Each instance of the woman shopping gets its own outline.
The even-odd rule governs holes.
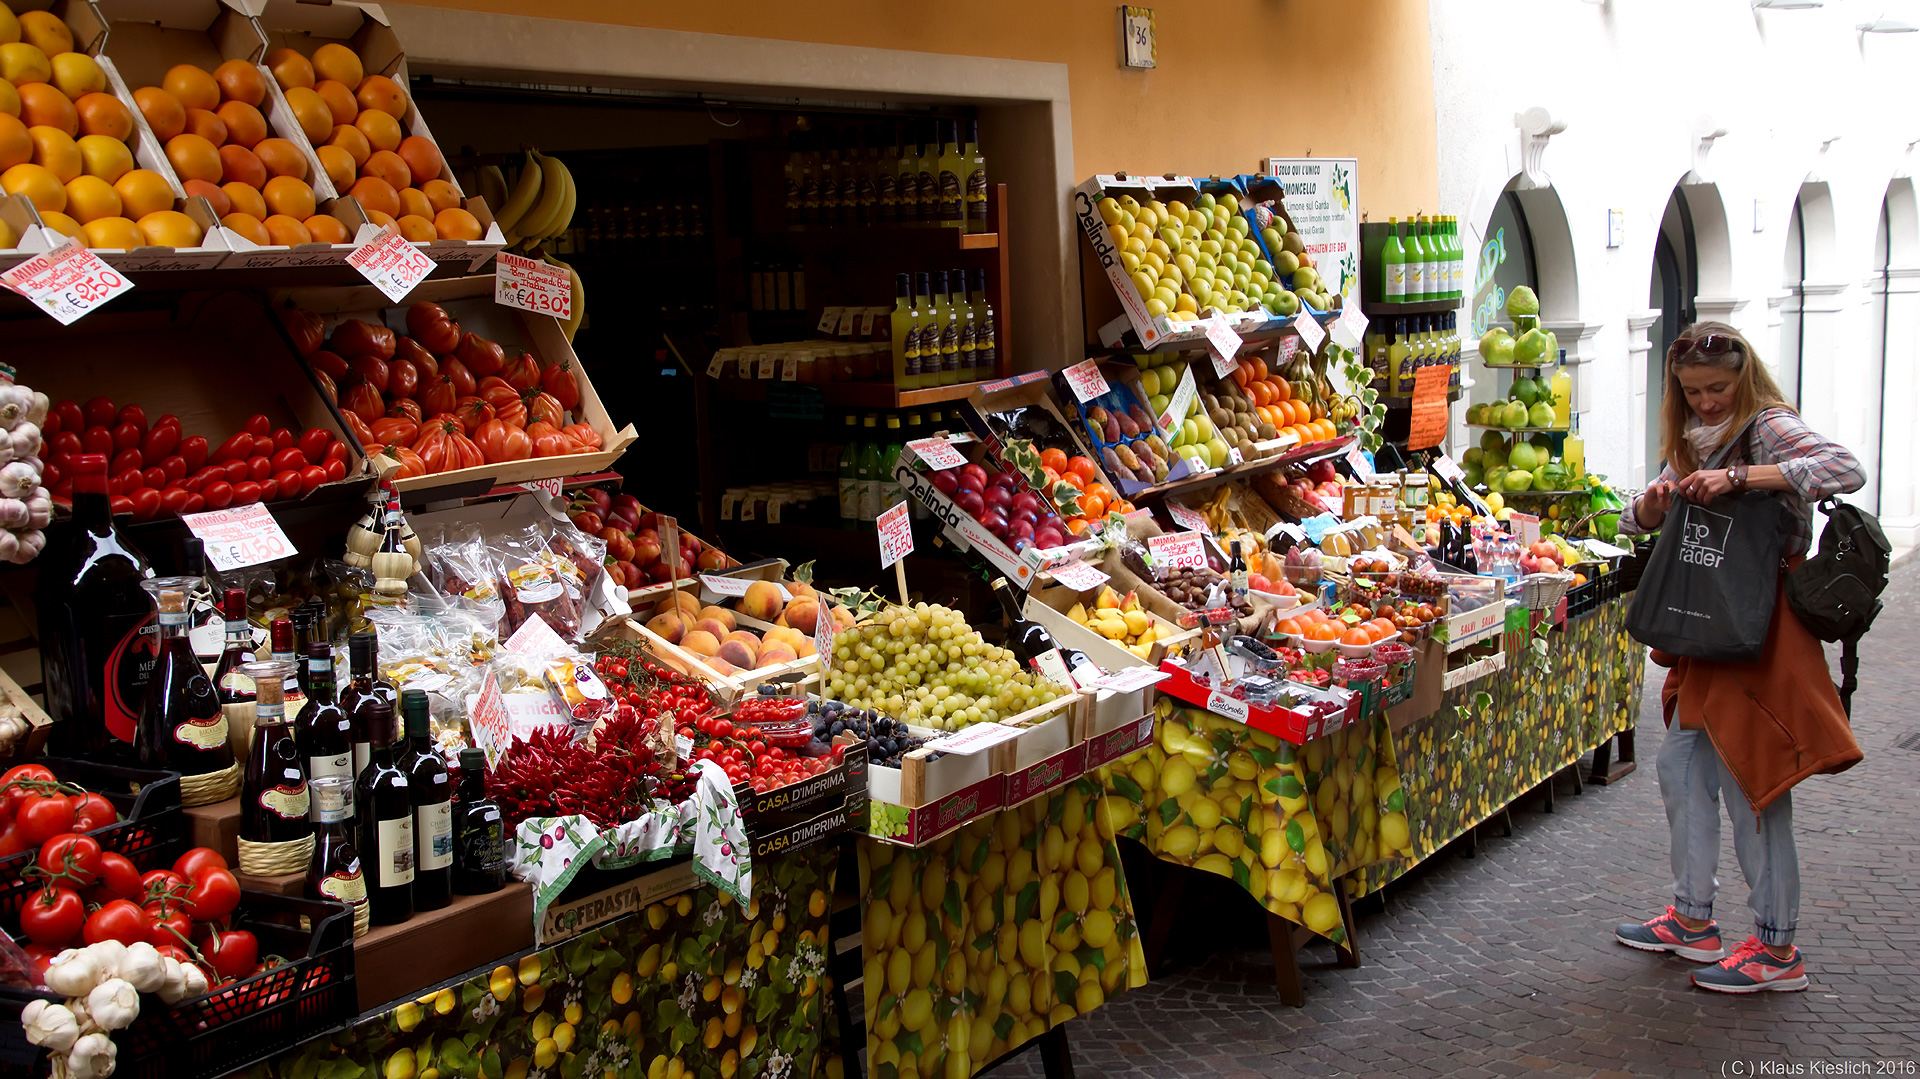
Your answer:
[[[1658,755],[1657,775],[1670,826],[1673,905],[1645,923],[1621,925],[1615,937],[1623,945],[1711,964],[1691,974],[1699,988],[1730,993],[1801,990],[1809,984],[1802,957],[1793,943],[1801,901],[1790,788],[1809,775],[1842,771],[1861,759],[1819,643],[1792,614],[1780,580],[1755,579],[1752,587],[1775,594],[1772,619],[1760,660],[1748,664],[1652,654],[1654,661],[1670,669],[1661,694],[1668,731]],[[1657,480],[1629,504],[1620,520],[1620,532],[1643,533],[1660,529],[1677,495],[1698,506],[1745,491],[1775,491],[1788,508],[1781,575],[1806,556],[1812,535],[1811,503],[1862,487],[1865,473],[1850,451],[1810,429],[1786,401],[1745,337],[1726,323],[1702,322],[1685,329],[1668,351],[1662,418],[1664,468]],[[1723,795],[1755,922],[1755,933],[1730,950],[1713,918],[1720,844],[1720,805]]]

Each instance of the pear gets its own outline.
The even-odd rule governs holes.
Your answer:
[[[1071,620],[1078,624],[1086,625],[1089,620],[1088,614],[1083,604],[1077,602],[1066,612]]]

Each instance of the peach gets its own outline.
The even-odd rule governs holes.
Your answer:
[[[758,666],[758,658],[750,645],[735,639],[729,639],[721,644],[716,658],[727,661],[736,668],[750,670]]]
[[[774,642],[763,649],[759,657],[759,662],[762,667],[796,660],[797,656],[793,649],[784,644]]]
[[[684,612],[669,611],[652,617],[645,625],[648,630],[671,643],[680,643],[685,635],[691,630],[692,621]]]
[[[720,640],[705,630],[693,629],[687,632],[678,643],[685,650],[704,657],[716,656],[720,648]]]
[[[693,623],[692,629],[705,632],[711,636],[717,641],[726,639],[729,635],[730,631],[726,625],[718,620],[702,616]]]
[[[749,586],[739,605],[740,613],[763,621],[772,622],[781,612],[784,605],[778,584],[767,581],[757,581]]]
[[[818,594],[816,589],[809,583],[796,581],[786,585],[789,594],[795,599],[803,597],[812,597]]]
[[[701,616],[702,607],[696,596],[687,591],[681,590],[674,592],[658,601],[654,610],[654,614],[660,614],[678,607],[690,616],[690,620]]]
[[[782,642],[797,651],[802,641],[807,639],[804,635],[789,627],[777,627],[767,630],[764,638],[770,642]]]
[[[719,656],[704,658],[703,663],[713,672],[722,676],[738,673],[739,669],[725,658]]]
[[[804,635],[810,636],[815,630],[819,612],[819,601],[811,596],[796,596],[785,610],[786,624]]]
[[[713,605],[709,605],[699,609],[698,616],[702,619],[711,619],[722,623],[729,633],[737,628],[734,612],[727,608]]]
[[[736,640],[744,642],[757,653],[761,646],[761,638],[750,630],[737,629],[729,632],[722,639],[724,640]]]

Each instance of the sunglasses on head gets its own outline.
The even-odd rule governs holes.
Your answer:
[[[1740,342],[1732,336],[1718,333],[1708,333],[1697,337],[1677,340],[1671,345],[1667,356],[1669,364],[1677,362],[1693,353],[1716,358],[1736,350],[1745,355]]]

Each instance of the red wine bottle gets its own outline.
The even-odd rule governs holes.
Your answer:
[[[73,526],[65,549],[42,557],[36,589],[36,607],[48,711],[53,721],[48,752],[106,763],[134,763],[135,729],[157,650],[153,604],[139,584],[152,575],[147,558],[114,526],[108,497],[105,454],[84,454],[73,457]]]
[[[143,581],[141,585],[155,595],[160,633],[159,653],[147,686],[136,734],[137,757],[143,767],[175,770],[188,777],[231,768],[235,760],[228,739],[228,724],[216,690],[189,641],[192,578],[170,577]]]
[[[308,645],[306,666],[309,695],[296,718],[296,739],[310,781],[325,776],[340,776],[352,783],[355,779],[350,719],[334,700],[331,648],[323,642]],[[348,805],[349,817],[355,816],[357,806]]]
[[[242,669],[250,684],[258,685],[251,744],[249,749],[241,805],[240,836],[254,843],[275,843],[299,840],[311,834],[311,800],[303,760],[297,745],[291,719],[285,712],[283,687],[290,670],[282,662],[249,662]]]
[[[391,710],[398,710],[398,691],[391,683],[379,678],[376,665],[377,653],[377,635],[372,632],[353,633],[349,638],[350,682],[339,695],[339,705],[349,716],[352,726],[350,737],[354,753],[354,773],[356,777],[364,771],[370,758],[368,716],[371,703],[374,699],[384,700]]]
[[[363,926],[367,919],[360,911],[369,902],[362,861],[354,845],[351,826],[354,802],[352,781],[340,776],[326,776],[309,781],[311,820],[316,841],[306,883],[307,898],[338,901],[356,909],[356,927]]]
[[[307,700],[305,690],[304,654],[296,646],[296,632],[291,619],[279,617],[271,622],[269,628],[269,647],[272,660],[287,664],[290,674],[286,680],[283,699],[286,710],[291,715],[298,716]]]
[[[228,710],[230,722],[236,717],[231,708],[253,703],[256,692],[254,681],[242,668],[255,662],[252,628],[248,621],[246,594],[242,588],[227,589],[219,607],[224,621],[224,647],[219,659],[214,679],[223,707]]]
[[[460,799],[454,810],[455,859],[453,889],[456,894],[487,894],[503,888],[507,878],[507,834],[501,808],[486,795],[485,787],[487,770],[484,751],[469,746],[460,751]]]
[[[357,779],[355,797],[358,823],[356,847],[367,860],[368,891],[373,925],[398,924],[412,917],[415,870],[414,810],[407,774],[395,766],[393,746],[397,739],[394,716],[384,700],[375,700],[369,711],[372,757],[368,769]]]
[[[452,788],[447,767],[433,741],[426,692],[408,689],[401,694],[408,753],[398,765],[406,771],[413,805],[416,861],[413,897],[416,910],[428,910],[442,908],[450,903],[454,858]]]

